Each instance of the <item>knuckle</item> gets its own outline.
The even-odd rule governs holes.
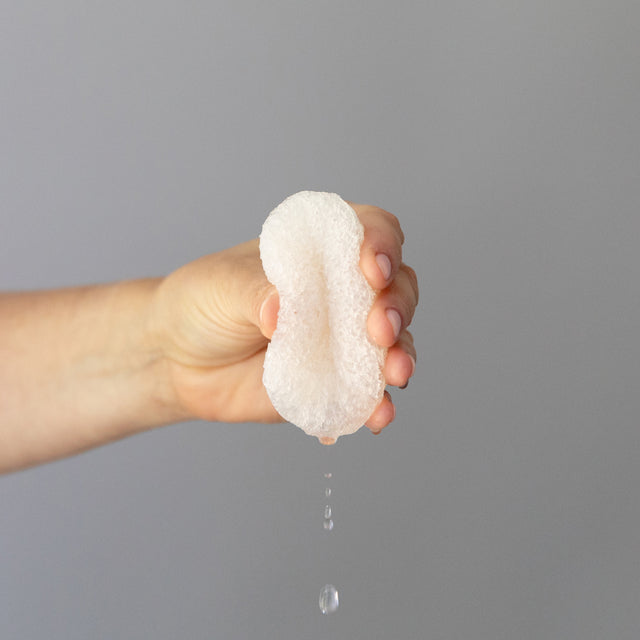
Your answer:
[[[415,304],[417,305],[419,301],[419,288],[417,275],[414,269],[407,265],[403,263],[402,268],[408,279],[415,298]]]
[[[385,217],[393,228],[399,238],[400,244],[404,244],[405,237],[399,220],[397,216],[392,213],[383,210]]]

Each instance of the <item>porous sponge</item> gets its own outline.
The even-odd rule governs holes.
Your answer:
[[[385,385],[382,371],[386,350],[374,344],[367,335],[366,322],[375,294],[359,268],[360,249],[364,235],[363,228],[354,210],[335,193],[304,191],[289,197],[272,211],[263,225],[260,241],[260,255],[266,276],[279,292],[280,304],[277,326],[265,357],[263,382],[274,407],[283,418],[326,443],[334,442],[339,436],[353,433],[361,427],[381,400]]]

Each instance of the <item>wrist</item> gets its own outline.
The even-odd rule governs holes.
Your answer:
[[[167,355],[162,332],[158,330],[159,324],[157,298],[158,289],[163,282],[163,278],[151,278],[122,283],[123,307],[135,309],[131,324],[131,331],[123,347],[127,355],[121,360],[126,363],[127,373],[138,399],[137,421],[143,429],[187,420],[191,417],[181,405],[173,384],[171,369],[171,362]]]

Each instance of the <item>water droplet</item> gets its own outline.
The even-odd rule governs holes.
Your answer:
[[[327,487],[326,489],[325,487],[325,497],[330,497],[332,493],[332,492],[331,488]]]
[[[329,614],[335,612],[339,606],[339,596],[336,587],[328,584],[324,586],[321,590],[319,598],[319,605],[320,609],[323,614]]]
[[[332,477],[332,473],[330,472],[326,473],[324,473],[324,478],[329,479]]]
[[[330,505],[326,505],[325,507],[324,514],[324,518],[327,519],[331,518],[332,514],[332,509]]]
[[[329,518],[324,520],[323,525],[324,529],[330,531],[334,528],[334,524],[333,520]]]

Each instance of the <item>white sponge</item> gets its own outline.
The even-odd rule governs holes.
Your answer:
[[[363,228],[353,209],[336,194],[304,191],[289,197],[271,212],[264,224],[260,238],[260,254],[266,276],[279,292],[280,304],[277,326],[265,358],[263,382],[274,407],[281,416],[327,444],[358,430],[381,401],[385,385],[382,371],[386,350],[374,344],[367,335],[366,322],[375,294],[359,268],[360,249],[364,236]]]

